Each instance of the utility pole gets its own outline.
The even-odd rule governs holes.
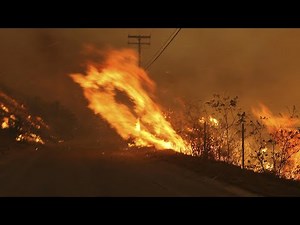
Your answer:
[[[245,112],[243,112],[241,116],[242,132],[242,169],[244,169],[244,163],[245,159],[244,155],[245,157],[244,141],[244,136],[245,130],[244,126],[245,120]]]
[[[208,155],[207,153],[208,149],[207,148],[207,123],[205,119],[204,124],[204,139],[203,148],[204,152],[203,150],[204,156],[204,157],[206,160]]]
[[[141,65],[141,46],[144,45],[150,45],[150,41],[151,35],[128,35],[128,44],[131,44],[138,45],[138,55],[139,59],[138,64],[140,68]],[[134,39],[138,41],[136,42],[130,42],[130,40],[131,40]],[[142,42],[143,38],[144,39],[148,40],[148,42]]]

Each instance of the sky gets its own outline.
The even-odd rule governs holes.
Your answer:
[[[208,100],[213,93],[225,93],[232,96],[239,96],[241,105],[246,108],[256,106],[260,102],[264,103],[274,112],[280,112],[293,105],[300,107],[300,94],[298,87],[300,80],[300,29],[220,29],[182,28],[176,37],[163,53],[152,65],[148,71],[149,77],[156,82],[159,103],[164,106],[175,104],[178,99],[187,100]],[[142,65],[148,62],[176,29],[172,28],[164,29],[114,29],[67,29],[62,28],[58,29],[0,29],[0,82],[22,94],[29,96],[37,96],[50,101],[58,100],[64,105],[72,109],[78,116],[87,114],[87,102],[84,98],[80,87],[71,80],[68,74],[84,72],[84,63],[90,57],[83,52],[85,45],[92,45],[101,50],[109,48],[137,48],[133,45],[128,45],[128,34],[136,34],[151,35],[151,45],[142,47]]]

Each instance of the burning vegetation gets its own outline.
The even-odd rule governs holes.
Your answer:
[[[49,127],[43,120],[41,117],[36,117],[31,115],[27,109],[24,104],[20,104],[19,102],[2,91],[0,91],[0,109],[1,131],[2,135],[0,136],[7,138],[11,137],[17,142],[25,142],[32,143],[45,144],[45,141],[42,135]]]
[[[276,117],[265,105],[261,105],[260,109],[252,109],[253,113],[258,119],[255,125],[253,125],[253,121],[250,121],[251,125],[256,129],[249,134],[253,134],[256,138],[257,145],[255,150],[256,158],[259,162],[259,169],[264,172],[269,171],[273,172],[280,176],[293,179],[300,179],[300,160],[299,156],[300,146],[300,134],[299,127],[300,123],[295,106],[290,110],[288,114],[280,114]]]
[[[262,105],[259,109],[253,109],[251,113],[245,113],[238,105],[238,97],[223,96],[216,94],[208,101],[203,103],[199,102],[186,104],[181,112],[165,111],[156,103],[154,95],[155,85],[144,70],[137,65],[137,58],[135,52],[130,50],[109,51],[103,63],[99,64],[89,63],[85,74],[70,74],[72,80],[80,85],[92,111],[108,122],[113,129],[127,142],[129,146],[146,147],[151,146],[157,149],[171,149],[182,153],[201,157],[205,159],[222,161],[259,172],[269,172],[285,178],[294,179],[300,179],[300,163],[299,159],[300,143],[300,133],[298,128],[300,124],[295,108],[287,115],[275,116],[267,107]],[[120,94],[127,97],[127,101],[122,101],[118,98]],[[7,122],[3,121],[5,127]]]
[[[176,151],[190,154],[190,149],[186,142],[176,133],[172,126],[165,118],[160,106],[149,96],[154,96],[155,85],[144,70],[138,67],[137,62],[137,58],[135,52],[131,50],[124,50],[120,51],[112,51],[108,54],[106,59],[102,65],[88,65],[86,75],[80,74],[72,74],[71,78],[83,88],[84,95],[89,102],[88,107],[96,114],[100,116],[111,125],[123,139],[132,141],[131,146],[153,146],[158,149],[172,149]],[[121,92],[126,95],[133,106],[130,108],[125,104],[117,100],[116,95]]]
[[[13,143],[24,143],[37,145],[43,145],[49,143],[61,143],[74,137],[78,127],[77,119],[73,113],[58,102],[46,102],[37,97],[21,96],[23,101],[17,100],[10,95],[14,92],[6,88],[0,88],[0,121],[1,125],[0,146],[2,150],[8,149]]]

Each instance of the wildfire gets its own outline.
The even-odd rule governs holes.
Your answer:
[[[216,119],[210,116],[209,119],[211,123],[215,126],[218,126],[219,125],[219,121]]]
[[[199,119],[199,123],[203,123],[201,124],[205,123],[205,119],[206,118],[202,117]]]
[[[88,107],[105,120],[113,127],[124,140],[133,139],[136,146],[153,146],[159,149],[171,149],[189,154],[189,147],[185,142],[174,130],[169,122],[165,118],[158,104],[157,105],[149,95],[153,96],[155,85],[144,70],[137,65],[137,57],[135,52],[131,50],[126,49],[119,51],[111,51],[107,54],[106,59],[101,66],[88,65],[86,75],[80,74],[70,74],[71,78],[83,88],[84,95],[89,102]],[[125,93],[134,105],[132,109],[124,104],[117,101],[116,96],[118,92]]]
[[[255,116],[259,118],[264,118],[263,123],[268,127],[266,128],[270,131],[279,129],[283,128],[288,129],[294,129],[298,126],[300,125],[300,122],[298,118],[290,118],[292,117],[286,115],[276,116],[264,105],[262,104],[260,104],[260,108],[252,108],[252,111]]]
[[[219,121],[215,118],[214,118],[211,116],[209,116],[209,121],[212,126],[216,126],[216,128],[219,124]],[[199,122],[203,124],[204,123],[206,122],[206,119],[203,117],[202,116],[199,120]]]
[[[9,111],[7,107],[3,104],[0,105],[0,106],[2,110],[8,113]]]
[[[140,124],[140,120],[139,118],[136,124],[136,127],[135,128],[137,132],[140,132],[141,130]]]
[[[2,126],[2,130],[3,129],[9,128],[9,118],[5,117],[4,117],[2,121],[1,128]]]
[[[46,144],[42,137],[37,134],[37,130],[44,129],[49,129],[49,126],[45,123],[41,117],[37,117],[29,114],[29,110],[22,104],[20,103],[12,97],[6,94],[0,90],[0,120],[1,128],[9,132],[10,130],[14,131],[11,133],[15,135],[14,139],[19,142],[25,141],[26,142],[31,142],[35,143]]]
[[[282,169],[283,174],[287,177],[295,179],[299,179],[298,175],[293,174],[300,162],[300,132],[298,128],[300,123],[299,119],[292,116],[284,115],[276,116],[265,106],[261,104],[259,109],[252,109],[255,116],[262,119],[263,124],[265,125],[270,135],[270,140],[273,145],[273,151],[272,155],[273,165],[267,162],[266,165],[266,169],[270,170],[274,169],[275,165],[281,164],[286,161],[289,161]],[[267,146],[260,151],[264,154],[268,151]]]
[[[16,141],[20,142],[21,141],[33,142],[42,144],[46,144],[45,143],[40,136],[33,133],[28,133],[24,134],[21,134],[16,137]]]

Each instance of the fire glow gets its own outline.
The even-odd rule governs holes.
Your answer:
[[[111,125],[123,139],[128,140],[132,139],[135,146],[141,147],[146,146],[153,146],[158,149],[172,149],[178,152],[189,154],[189,147],[185,142],[174,130],[171,125],[164,117],[159,105],[155,103],[152,97],[155,89],[155,85],[144,70],[137,65],[138,60],[135,52],[131,50],[126,49],[119,51],[109,51],[103,64],[97,66],[89,64],[87,70],[86,75],[80,74],[70,74],[71,78],[82,87],[85,97],[89,102],[88,106],[95,114],[99,115]],[[132,108],[116,100],[117,91],[125,93],[134,105]]]
[[[283,128],[286,129],[294,129],[298,126],[300,125],[300,122],[298,118],[292,118],[291,116],[283,115],[279,116],[275,116],[265,105],[261,104],[260,103],[260,108],[252,108],[252,111],[254,115],[258,118],[265,118],[263,121],[269,131],[270,131]]]
[[[300,180],[300,173],[293,173],[299,168],[300,160],[300,133],[299,129],[300,121],[298,118],[291,115],[290,116],[282,114],[279,116],[275,116],[265,105],[261,104],[259,109],[252,109],[253,114],[257,117],[262,119],[263,124],[265,125],[269,133],[271,138],[270,140],[273,145],[271,152],[272,157],[273,165],[266,161],[266,169],[273,170],[275,166],[281,163],[286,161],[285,166],[283,166],[282,171],[283,175],[289,178]],[[261,150],[264,154],[267,152],[268,148],[266,147]]]
[[[1,125],[2,129],[10,128],[9,127],[9,118],[5,117],[4,117]]]
[[[17,135],[19,136],[17,138],[16,136],[16,141],[20,142],[21,141],[33,142],[42,144],[46,144],[45,143],[39,135],[32,133],[28,133],[24,134]]]
[[[45,123],[41,117],[37,117],[30,115],[28,109],[24,105],[19,103],[18,101],[1,91],[0,92],[0,117],[1,129],[6,131],[13,130],[16,134],[15,141],[19,142],[23,142],[45,144],[45,142],[40,135],[36,134],[37,130],[39,130],[43,127],[44,128],[49,129],[49,126]]]
[[[226,131],[226,119],[222,121],[222,116],[214,113],[215,108],[204,117],[200,113],[190,122],[183,117],[179,130],[180,137],[167,119],[173,118],[164,115],[162,109],[154,100],[155,83],[149,77],[145,71],[137,65],[137,57],[134,51],[125,49],[120,51],[116,50],[108,52],[104,61],[100,64],[89,63],[85,74],[70,74],[73,81],[81,86],[84,95],[88,102],[88,108],[109,123],[112,128],[127,142],[129,147],[154,147],[158,149],[171,149],[186,154],[203,157],[215,160],[229,162],[235,165],[241,165],[240,148],[240,137],[237,135],[229,139],[234,134],[239,134],[238,126],[232,127]],[[300,156],[300,121],[294,114],[290,116],[281,114],[277,116],[262,104],[260,108],[252,109],[253,114],[260,120],[256,121],[259,125],[263,124],[261,133],[248,132],[251,137],[246,139],[246,150],[249,151],[244,160],[248,162],[248,168],[259,172],[268,170],[282,177],[300,179]],[[127,102],[117,96],[127,96]],[[230,102],[230,106],[235,106],[236,102]],[[260,146],[252,146],[252,142]]]

